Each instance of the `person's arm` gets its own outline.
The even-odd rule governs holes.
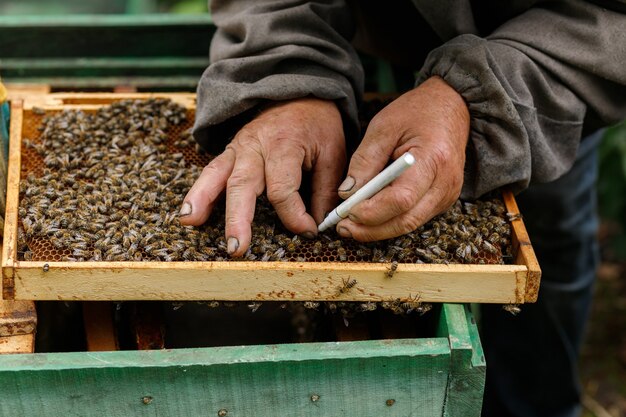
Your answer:
[[[471,35],[463,35],[451,40],[430,54],[421,72],[421,82],[434,75],[440,76],[465,99],[471,115],[471,131],[468,147],[463,197],[474,198],[503,185],[512,185],[515,192],[524,189],[532,182],[547,182],[556,179],[571,167],[584,126],[588,134],[597,128],[626,119],[626,14],[579,1],[544,2],[504,24],[484,39]]]
[[[457,36],[429,54],[415,89],[406,93],[376,116],[350,163],[347,182],[340,186],[340,195],[345,199],[376,174],[388,160],[407,150],[414,152],[418,163],[376,196],[354,207],[351,216],[338,224],[337,229],[342,236],[364,241],[385,239],[407,233],[447,208],[458,197],[475,198],[505,185],[518,192],[533,182],[551,181],[565,173],[573,164],[583,128],[594,129],[626,118],[626,14],[577,1],[542,3],[509,21],[484,39],[473,35]],[[371,163],[375,154],[383,156]]]
[[[225,190],[226,197],[226,219],[225,230],[229,255],[237,257],[245,253],[251,241],[251,226],[257,197],[265,191],[285,228],[309,238],[317,235],[317,225],[337,202],[337,188],[346,165],[346,149],[345,136],[355,136],[358,128],[356,102],[361,93],[363,75],[359,60],[348,40],[354,30],[350,12],[342,0],[311,2],[283,1],[212,1],[212,14],[218,29],[211,46],[211,64],[200,81],[194,134],[198,142],[213,153],[223,152],[208,164],[185,198],[180,213],[181,224],[199,225],[207,220],[216,201]],[[303,170],[311,172],[312,193],[309,213],[299,193]]]
[[[264,0],[213,0],[211,4],[212,19],[218,28],[211,42],[211,64],[201,78],[197,91],[197,109],[194,136],[203,147],[212,151],[221,151],[229,139],[248,121],[256,115],[258,106],[268,102],[289,100],[310,96],[335,102],[341,112],[347,137],[352,137],[358,134],[357,102],[363,91],[363,72],[358,55],[349,43],[355,29],[350,10],[342,0],[324,1]]]

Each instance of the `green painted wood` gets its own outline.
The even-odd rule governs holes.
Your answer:
[[[186,16],[166,15],[130,15],[94,16],[84,15],[82,16],[50,17],[18,17],[12,16],[0,18],[0,55],[3,59],[14,58],[29,58],[116,57],[208,57],[209,44],[215,29],[208,15],[190,15]]]
[[[465,417],[480,416],[482,407],[482,400],[484,389],[486,366],[475,322],[468,307],[460,304],[443,304],[440,322],[437,335],[447,335],[450,343],[451,353],[451,367],[443,416],[448,417]]]
[[[194,89],[205,68],[209,65],[208,50],[215,29],[210,16],[206,15],[89,15],[51,16],[0,16],[0,65],[3,77],[8,83],[46,83],[55,88],[66,88],[70,87],[89,88],[109,87],[122,84],[135,86],[139,88],[171,88]]]
[[[220,410],[227,410],[229,416],[429,416],[441,416],[445,397],[450,359],[449,341],[444,338],[403,340],[212,348],[162,351],[10,355],[0,357],[0,415],[95,416],[182,416],[217,415]]]
[[[185,76],[152,77],[148,76],[130,77],[116,77],[100,76],[98,77],[20,77],[11,79],[11,83],[24,83],[43,84],[52,86],[53,91],[58,90],[67,90],[75,88],[80,90],[91,91],[89,90],[109,89],[118,86],[134,86],[141,90],[145,90],[151,92],[176,91],[193,91],[196,87],[200,77]]]

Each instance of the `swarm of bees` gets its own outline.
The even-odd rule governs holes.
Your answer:
[[[42,118],[39,137],[23,140],[24,163],[20,187],[19,228],[19,252],[24,260],[57,261],[229,261],[224,233],[224,207],[215,208],[209,221],[201,227],[181,226],[178,213],[185,195],[211,157],[197,158],[202,152],[195,144],[188,129],[191,121],[185,108],[167,99],[121,100],[94,112],[71,110],[59,112],[36,111]],[[389,264],[385,276],[392,279],[399,263],[505,263],[510,256],[510,220],[502,201],[496,197],[474,202],[458,201],[447,211],[409,234],[382,242],[364,243],[342,239],[333,232],[324,233],[312,240],[304,239],[285,230],[267,200],[263,195],[258,201],[252,231],[252,244],[243,259],[253,261],[338,262],[372,262]],[[393,310],[416,311],[418,306],[394,301],[389,303]],[[360,311],[372,311],[376,304],[364,303]],[[347,282],[341,292],[352,288]],[[318,307],[317,303],[309,303],[305,307]]]

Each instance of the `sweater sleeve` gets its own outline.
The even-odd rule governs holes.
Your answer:
[[[430,53],[419,75],[418,84],[434,74],[440,76],[463,96],[469,108],[471,118],[465,177],[462,198],[475,198],[499,187],[508,185],[518,193],[531,183],[552,181],[566,172],[573,164],[584,127],[585,133],[626,118],[626,14],[578,1],[543,2],[509,21],[484,38],[473,35],[460,35]]]
[[[363,71],[357,55],[349,41],[355,29],[349,8],[340,0],[306,2],[290,0],[246,0],[240,1],[212,0],[212,16],[217,28],[211,44],[210,65],[204,73],[198,87],[196,120],[194,127],[194,137],[204,147],[212,151],[221,149],[243,124],[254,116],[257,106],[267,101],[285,100],[310,96],[336,101],[342,114],[347,137],[354,136],[358,131],[356,103],[363,90]]]

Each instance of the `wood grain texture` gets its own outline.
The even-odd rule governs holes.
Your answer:
[[[34,353],[35,339],[35,333],[30,333],[32,334],[27,334],[11,336],[0,336],[0,355],[29,354]]]
[[[153,98],[168,98],[188,108],[195,108],[196,100],[196,95],[192,93],[111,93],[106,92],[102,93],[55,93],[40,95],[31,95],[27,96],[24,102],[24,110],[30,110],[34,107],[38,107],[49,110],[81,109],[86,110],[97,109],[113,102],[126,99],[141,100],[145,100]]]
[[[84,326],[87,346],[87,350],[91,352],[98,351],[113,351],[118,350],[118,342],[116,332],[113,321],[112,303],[108,302],[84,302],[82,305]]]
[[[504,202],[508,212],[519,215],[517,219],[511,221],[513,248],[516,258],[514,263],[526,265],[528,269],[528,273],[526,277],[526,285],[524,291],[525,294],[523,302],[536,302],[539,290],[541,277],[541,270],[537,259],[531,244],[529,236],[524,224],[518,207],[512,192],[506,190],[503,194]]]
[[[0,300],[0,337],[20,335],[27,334],[31,334],[35,332],[37,323],[37,319],[34,302],[30,301],[22,301]]]
[[[302,301],[306,300],[381,301],[400,299],[409,301],[419,294],[422,302],[472,302],[523,303],[523,280],[519,278],[527,273],[526,267],[518,265],[444,265],[400,264],[392,280],[386,277],[387,266],[383,264],[355,263],[219,262],[149,262],[144,263],[126,262],[33,262],[17,261],[14,278],[14,298],[24,300],[216,300]],[[342,281],[357,278],[357,283],[349,292],[339,293]]]
[[[448,335],[451,351],[451,364],[447,392],[443,414],[444,417],[480,417],[481,413],[486,371],[484,356],[482,352],[475,323],[470,321],[472,316],[467,307],[460,305],[444,304],[442,308],[438,335]]]
[[[19,196],[19,187],[21,160],[21,144],[23,113],[23,101],[18,99],[11,102],[11,116],[8,169],[7,170],[7,192],[4,230],[2,254],[2,299],[13,299],[13,264],[16,259],[17,251],[18,212]]]
[[[229,416],[337,416],[346,415],[363,417],[398,416],[433,417],[441,415],[446,394],[450,361],[449,339],[443,338],[412,340],[297,344],[189,349],[166,351],[73,353],[61,354],[18,355],[0,356],[0,392],[4,393],[0,406],[0,415],[25,415],[140,416],[217,415],[219,410],[227,410]]]
[[[22,83],[7,83],[8,97],[9,101],[18,100],[23,100],[33,96],[38,96],[50,94],[51,89],[49,85],[44,84]]]

